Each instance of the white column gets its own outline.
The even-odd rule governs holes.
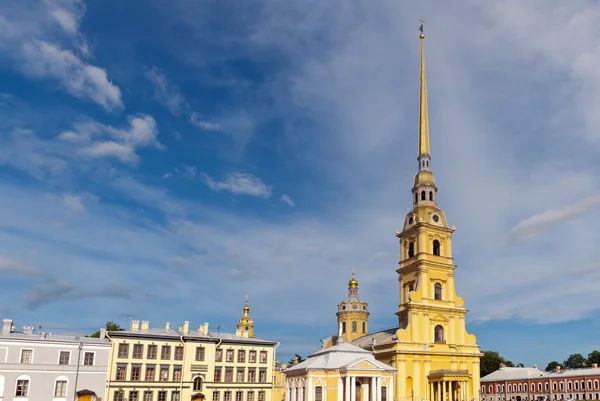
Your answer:
[[[446,401],[446,382],[444,381],[441,382],[442,388],[442,400],[440,401]]]
[[[382,393],[381,389],[382,385],[382,377],[377,377],[376,382],[377,390],[376,401],[381,401],[382,397]],[[387,396],[389,401],[389,393]]]
[[[295,386],[295,383],[293,383],[291,389],[291,401],[297,401],[297,396],[296,398],[297,390]]]
[[[286,384],[285,401],[291,401],[290,398],[290,390],[289,385],[287,382]]]
[[[313,401],[314,395],[313,397],[314,390],[313,392],[312,379],[311,377],[307,377],[306,382],[307,393],[306,396],[306,401]]]
[[[344,385],[345,393],[345,401],[350,401],[350,393],[351,391],[350,378],[348,375],[345,379],[345,387]]]
[[[304,391],[304,387],[299,387],[299,401],[306,401],[305,398]]]
[[[337,395],[338,393],[337,401],[344,401],[343,397],[344,391],[344,383],[342,378],[340,376],[338,379],[338,390]],[[309,401],[313,401],[312,399],[310,400],[306,400]]]
[[[369,401],[376,401],[377,389],[377,377],[375,376],[371,378],[370,385],[370,397]]]
[[[351,376],[351,391],[350,400],[352,401],[356,401],[356,378],[355,376]]]

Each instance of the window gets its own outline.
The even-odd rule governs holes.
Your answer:
[[[323,389],[321,386],[317,386],[316,388],[315,386],[315,392],[314,401],[323,401]]]
[[[118,364],[117,366],[116,375],[116,379],[114,379],[118,381],[122,381],[126,380],[126,373],[127,365],[123,364]]]
[[[481,390],[482,394],[485,394],[486,389],[485,391],[485,385],[482,385]]]
[[[236,392],[235,401],[243,401],[243,392],[239,391]]]
[[[221,367],[217,367],[215,368],[214,377],[214,382],[221,382]]]
[[[215,356],[215,361],[218,362],[222,362],[222,349],[216,349]]]
[[[147,359],[157,359],[157,345],[148,345],[147,352]]]
[[[362,322],[362,333],[365,333],[365,335],[367,331],[366,328],[366,322]]]
[[[234,360],[234,353],[233,349],[228,349],[226,353],[226,362],[233,362]]]
[[[426,200],[426,193],[427,192],[423,191],[421,193],[421,200],[424,201]]]
[[[177,381],[177,382],[181,381],[182,373],[182,367],[180,366],[175,366],[173,370],[173,381]]]
[[[171,351],[171,347],[167,345],[163,345],[161,348],[161,359],[164,360],[169,360],[170,358]]]
[[[136,359],[141,359],[143,356],[143,345],[141,344],[134,344],[133,349],[133,355],[132,357]]]
[[[542,383],[538,383],[538,387],[537,385],[538,388],[538,392],[541,392],[542,390]]]
[[[595,380],[594,383],[594,389],[597,390],[599,389],[599,384],[598,380]]]
[[[248,391],[247,394],[247,401],[254,401],[254,391]]]
[[[442,285],[439,283],[435,283],[434,288],[434,299],[437,300],[442,300]]]
[[[265,351],[261,351],[260,354],[260,363],[266,363],[267,361],[267,352]]]
[[[259,382],[261,383],[265,383],[266,381],[266,370],[261,370],[259,373]]]
[[[55,384],[54,397],[61,398],[62,398],[66,397],[67,389],[67,381],[65,380],[57,380]]]
[[[238,350],[238,362],[241,363],[245,363],[245,358],[246,354],[245,350]]]
[[[155,366],[153,365],[146,365],[146,370],[145,381],[155,381]]]
[[[228,383],[232,382],[233,380],[233,368],[226,368],[225,371],[225,382]]]
[[[522,384],[518,384],[518,392],[522,392]]]
[[[238,368],[236,378],[236,382],[243,382],[244,380],[244,368]]]
[[[177,360],[183,360],[183,346],[176,346],[175,349],[174,359]]]
[[[508,384],[508,392],[512,392],[512,385],[510,384]]]
[[[156,401],[167,401],[167,391],[158,391],[158,400]]]
[[[141,372],[141,366],[137,365],[136,366],[132,366],[131,373],[131,381],[138,381],[140,380]]]
[[[32,360],[33,350],[22,350],[21,352],[21,356],[20,363],[23,364],[31,364],[32,362]]]
[[[552,387],[553,391],[557,391],[557,383],[555,382],[553,382]]]
[[[29,384],[29,380],[27,379],[26,379],[17,380],[15,395],[17,397],[26,397],[28,396]]]
[[[545,384],[544,382],[544,388],[546,392],[548,392],[549,386],[550,385],[546,382]]]
[[[438,256],[440,256],[440,243],[438,240],[434,240],[433,243],[433,255]]]
[[[113,401],[124,401],[124,394],[122,390],[115,392],[113,397]]]
[[[408,249],[408,257],[410,258],[414,256],[414,242],[411,241],[409,244]]]
[[[118,358],[127,358],[128,356],[128,354],[129,344],[125,343],[121,343],[120,345],[119,343],[118,354]]]
[[[220,401],[220,392],[218,391],[214,391],[213,394],[213,396],[212,400],[215,401]]]
[[[357,332],[357,323],[358,322],[354,321],[352,323],[352,332],[355,333]]]
[[[196,347],[196,361],[204,361],[205,357],[205,348],[203,347]]]
[[[258,401],[265,401],[265,391],[259,391],[258,394]]]
[[[169,366],[161,366],[160,369],[159,381],[168,381],[169,371]]]
[[[592,385],[592,381],[590,381],[592,380],[588,381],[588,390],[592,390],[593,386]]]
[[[171,401],[180,401],[180,392],[178,391],[173,391],[171,397]]]
[[[342,322],[342,333],[346,333],[346,322]]]
[[[562,382],[559,383],[560,391],[564,391],[564,383]]]
[[[381,401],[387,401],[387,386],[382,386],[381,391]]]
[[[530,391],[533,392],[535,391],[535,385],[532,383],[530,386]]]
[[[435,336],[435,341],[436,343],[440,343],[444,342],[443,333],[443,328],[441,325],[437,325],[434,330]]]
[[[255,369],[249,369],[248,372],[248,382],[255,382]]]
[[[433,201],[433,193],[431,190],[429,193],[429,201]]]
[[[144,394],[144,401],[153,401],[153,392],[151,391],[145,391]]]
[[[59,360],[58,364],[61,365],[69,365],[70,359],[70,352],[68,351],[60,351],[59,356]]]
[[[417,203],[418,201],[418,193],[415,192],[414,196],[415,198],[414,202]]]
[[[129,393],[129,397],[128,401],[139,401],[139,392],[137,391],[130,391]]]
[[[225,391],[224,394],[224,401],[231,401],[231,391]]]
[[[256,351],[252,350],[250,351],[249,352],[249,362],[254,363],[256,362]]]
[[[202,391],[202,383],[203,385],[202,379],[201,377],[197,377],[194,379],[193,386],[193,391]]]
[[[94,364],[94,360],[95,354],[92,352],[85,352],[84,355],[84,366],[93,366]]]

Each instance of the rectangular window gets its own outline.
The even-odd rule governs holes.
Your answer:
[[[267,352],[265,351],[261,351],[260,354],[260,363],[266,363],[267,361]]]
[[[248,372],[248,382],[255,382],[256,378],[255,377],[255,369],[249,369]]]
[[[220,401],[220,393],[219,391],[215,391],[213,392],[212,401]]]
[[[29,381],[30,380],[18,380],[17,382],[15,394],[16,397],[28,397]]]
[[[148,345],[147,352],[147,359],[157,359],[157,345]]]
[[[143,344],[134,344],[133,349],[133,358],[138,359],[142,359],[143,357]]]
[[[265,383],[266,381],[266,370],[260,370],[259,375],[259,382],[261,383]]]
[[[233,381],[233,369],[231,368],[226,368],[225,373],[225,382],[228,383],[229,383]]]
[[[247,401],[254,401],[254,391],[248,391],[247,394]]]
[[[22,350],[21,352],[21,356],[20,363],[23,364],[31,364],[32,362],[32,358],[33,350]]]
[[[114,393],[113,400],[114,401],[124,401],[124,393],[121,391],[117,391]]]
[[[180,380],[181,382],[182,372],[182,367],[180,366],[175,366],[173,370],[173,381],[179,382]]]
[[[132,366],[131,373],[131,381],[140,381],[141,375],[141,366]]]
[[[168,381],[169,371],[169,366],[161,366],[160,369],[160,375],[159,380],[162,381]]]
[[[94,364],[94,360],[95,354],[92,352],[85,352],[84,357],[84,366],[93,366]]]
[[[70,352],[68,351],[60,351],[59,356],[59,360],[58,364],[61,365],[69,365],[70,359]]]
[[[137,391],[130,391],[129,394],[129,400],[127,401],[139,401],[139,392]]]
[[[315,388],[315,401],[322,401],[323,392],[323,388],[320,386],[316,387]],[[382,399],[383,397],[383,391],[384,387],[382,387]]]
[[[161,348],[161,359],[164,360],[169,360],[170,358],[171,351],[171,347],[166,345],[163,345]]]
[[[228,349],[226,353],[226,362],[233,362],[234,360],[234,353],[233,349]]]
[[[387,387],[383,386],[381,388],[381,401],[387,401]]]
[[[231,401],[231,391],[225,391],[224,394],[224,401]]]
[[[56,381],[54,395],[54,397],[64,398],[66,395],[67,381],[61,381]]]
[[[241,391],[236,391],[235,401],[243,401],[243,392]]]
[[[245,363],[245,358],[246,354],[245,350],[238,350],[238,363]]]
[[[145,381],[155,381],[155,366],[153,365],[146,365],[146,370]]]
[[[196,347],[196,361],[204,361],[205,357],[205,348],[200,346],[198,347]]]
[[[183,360],[183,346],[176,346],[175,348],[174,359],[177,360]]]
[[[119,343],[118,354],[118,358],[127,358],[128,356],[128,354],[129,344],[125,343],[121,343],[120,345]]]
[[[346,333],[346,322],[342,322],[342,333]]]
[[[171,397],[171,401],[180,401],[180,392],[178,391],[173,391]]]
[[[123,364],[118,364],[117,367],[115,380],[119,381],[123,381],[126,380],[126,373],[127,365]]]
[[[217,367],[215,368],[214,377],[214,382],[221,382],[221,367]]]
[[[352,323],[352,332],[355,333],[357,332],[357,323],[358,322],[354,321]]]
[[[236,382],[244,382],[244,368],[238,368],[237,371]]]
[[[366,322],[362,322],[362,333],[366,334],[367,330],[366,329]]]
[[[215,361],[218,362],[222,362],[222,349],[218,348],[220,349],[216,349],[215,356]]]
[[[156,401],[167,401],[167,391],[158,391],[158,400]]]
[[[258,401],[265,401],[265,391],[259,391],[258,394]]]
[[[256,361],[256,351],[252,350],[253,351],[249,351],[249,362],[251,363],[255,363]]]
[[[153,401],[153,392],[151,391],[145,391],[144,394],[144,401]]]

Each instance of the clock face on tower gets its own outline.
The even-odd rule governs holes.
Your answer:
[[[436,213],[434,216],[433,214],[433,218],[432,216],[434,222],[437,222],[435,223],[439,222],[439,217]]]

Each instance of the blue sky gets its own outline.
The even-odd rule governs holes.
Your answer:
[[[0,3],[0,313],[21,325],[41,325],[51,331],[92,332],[109,319],[126,326],[130,318],[150,321],[152,326],[204,323],[232,332],[248,293],[258,337],[282,341],[278,358],[286,362],[294,352],[305,355],[320,346],[320,339],[336,333],[335,306],[346,295],[351,266],[356,266],[361,297],[369,303],[371,330],[396,325],[398,243],[394,235],[411,205],[410,189],[416,169],[418,102],[418,17],[425,17],[432,160],[439,189],[439,204],[457,230],[453,240],[458,293],[465,298],[471,330],[483,349],[496,350],[516,363],[540,364],[600,348],[596,334],[600,328],[599,208],[600,89],[599,2],[508,1],[482,6],[476,1],[423,2],[417,6],[394,1],[356,2],[250,0],[246,1],[138,0],[24,0]]]

